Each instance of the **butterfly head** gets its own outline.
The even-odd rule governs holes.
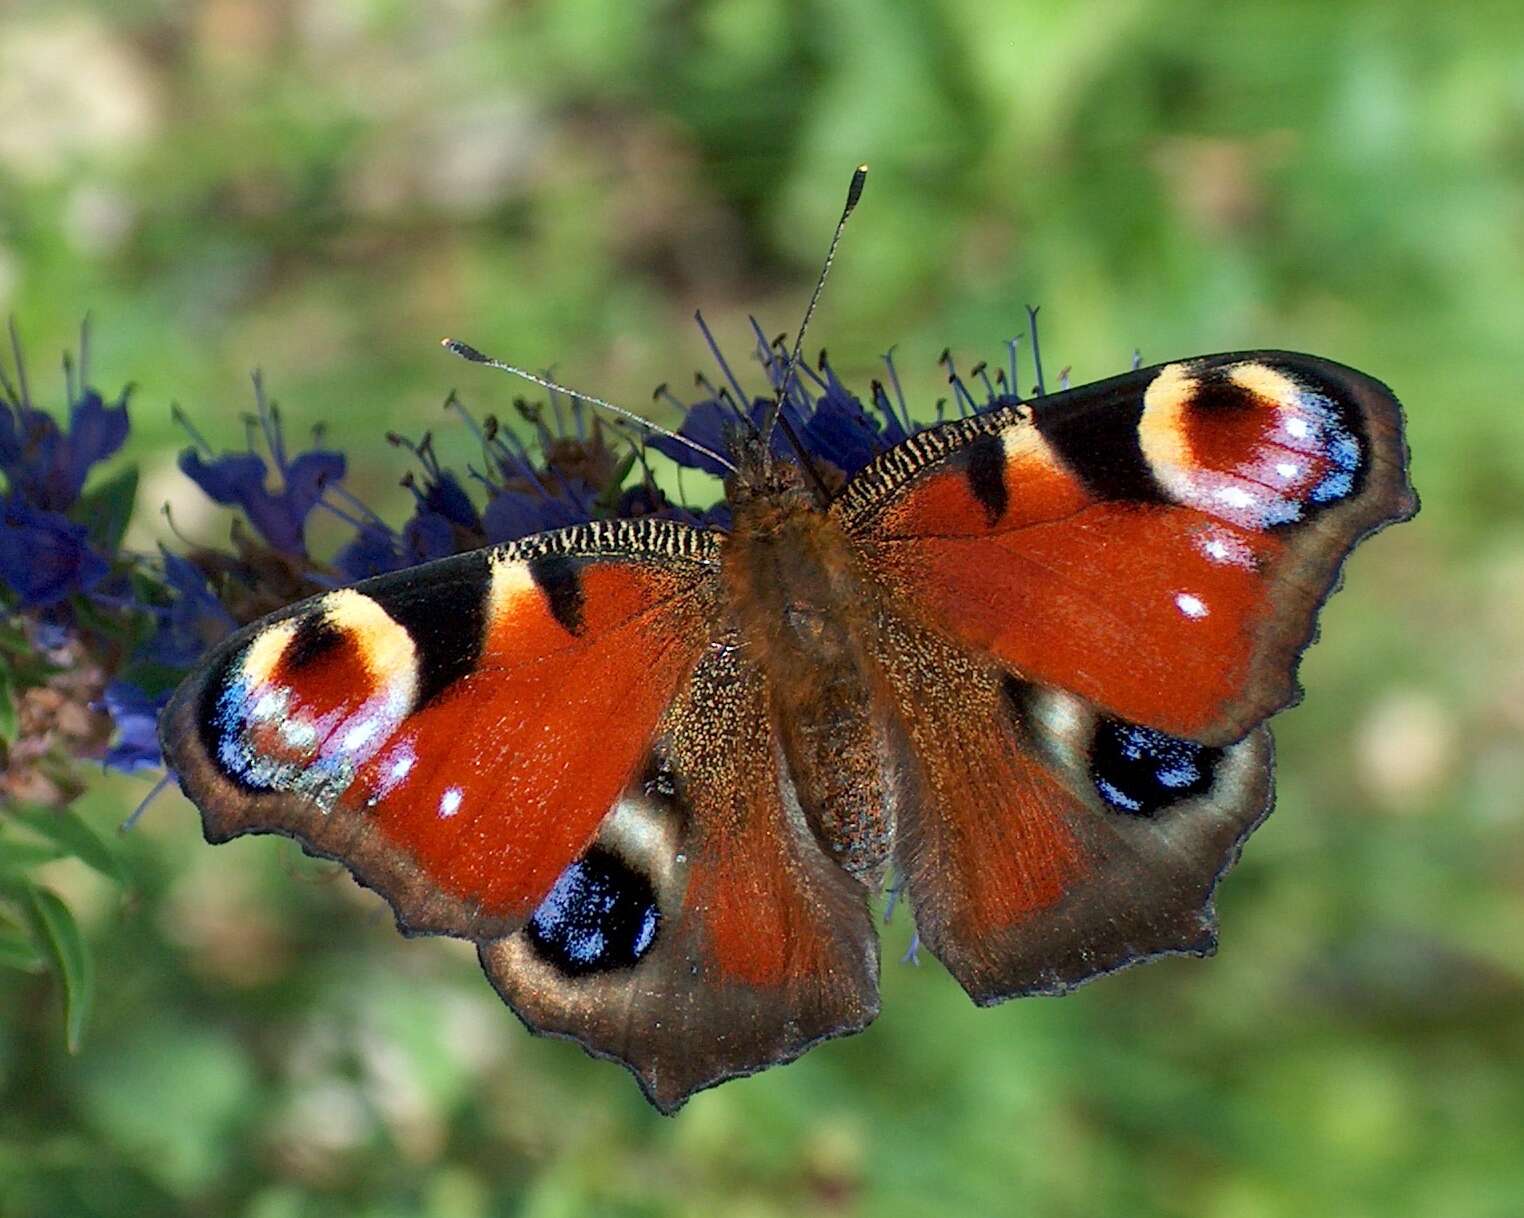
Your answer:
[[[769,503],[784,511],[815,510],[817,500],[800,466],[793,460],[770,451],[759,433],[751,431],[735,433],[730,451],[737,469],[725,480],[726,499],[734,509],[755,503]]]

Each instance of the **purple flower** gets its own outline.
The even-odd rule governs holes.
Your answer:
[[[757,358],[767,375],[774,398],[751,397],[744,417],[735,402],[749,398],[700,318],[700,324],[730,388],[716,392],[702,376],[698,382],[711,390],[710,397],[686,406],[661,389],[657,393],[680,406],[685,412],[678,434],[721,454],[732,451],[737,433],[766,427],[775,399],[789,381],[783,415],[807,455],[849,475],[917,429],[905,410],[902,396],[898,414],[880,382],[873,382],[873,403],[883,422],[867,411],[860,399],[845,388],[822,351],[818,370],[801,361],[787,374],[789,355],[779,339],[769,344],[756,320],[752,319]],[[649,445],[683,466],[723,477],[725,470],[718,462],[673,438],[658,435],[650,438]],[[770,446],[775,456],[798,459],[792,443],[781,426],[774,428]],[[891,357],[883,357],[898,397],[898,382]]]
[[[404,525],[400,535],[354,497],[346,495],[349,505],[362,513],[359,517],[345,516],[356,528],[356,537],[340,549],[333,563],[345,580],[354,581],[445,557],[481,545],[483,524],[474,504],[452,474],[440,471],[430,456],[426,481],[421,489],[411,474],[403,481],[415,494],[416,514]],[[416,446],[404,445],[416,453]]]
[[[404,565],[414,565],[451,555],[457,552],[455,524],[442,514],[432,511],[419,511],[404,527],[402,534],[402,549],[406,560]]]
[[[86,389],[71,404],[69,432],[65,434],[51,415],[31,407],[25,400],[12,400],[9,387],[0,388],[0,467],[9,482],[9,494],[45,511],[66,512],[77,501],[92,467],[120,449],[128,433],[127,391],[109,408],[96,390]]]
[[[24,607],[50,606],[71,595],[91,590],[106,576],[109,570],[107,563],[88,546],[86,527],[73,523],[56,511],[39,510],[14,497],[0,508],[0,578],[15,591]]]
[[[136,680],[119,677],[108,684],[103,695],[104,707],[115,725],[115,734],[103,762],[108,767],[126,772],[162,765],[156,734],[156,720],[178,677],[200,661],[210,647],[237,628],[234,618],[216,597],[201,571],[188,560],[161,549],[167,604],[158,595],[147,597],[145,606],[154,620],[154,633],[134,651],[129,672],[145,674],[153,693]]]
[[[157,768],[163,765],[157,735],[158,714],[169,697],[169,690],[156,699],[129,681],[115,680],[106,685],[103,697],[104,706],[115,727],[112,741],[103,760],[106,767],[125,772],[146,768]]]
[[[161,549],[166,585],[172,595],[168,606],[153,606],[156,628],[154,634],[143,646],[141,656],[157,663],[180,669],[187,669],[196,663],[210,647],[237,628],[235,619],[217,599],[200,570],[187,560]]]
[[[334,565],[346,581],[354,582],[396,570],[405,565],[401,558],[397,536],[389,527],[380,522],[366,521],[358,528],[355,538],[341,548],[334,560]]]
[[[516,540],[540,532],[582,522],[591,518],[591,512],[569,498],[554,497],[539,491],[506,491],[493,496],[483,514],[483,526],[488,542],[494,544]]]
[[[181,453],[178,467],[217,503],[241,508],[250,523],[274,550],[289,557],[306,558],[305,520],[322,499],[326,488],[341,481],[347,468],[344,457],[337,452],[316,447],[289,460],[278,407],[266,398],[261,376],[257,371],[253,377],[258,429],[263,436],[280,489],[271,489],[270,464],[251,447],[249,451],[210,457],[211,447],[176,407],[175,416],[196,443]]]
[[[679,434],[715,452],[728,453],[732,447],[732,438],[735,432],[748,426],[732,403],[716,398],[709,398],[687,407],[684,421],[677,430]],[[726,474],[725,468],[707,455],[667,436],[653,435],[649,441],[649,446],[681,465],[720,477]],[[763,402],[761,413],[754,408],[750,422],[753,427],[761,424],[767,403]]]
[[[471,530],[481,531],[481,519],[473,502],[454,475],[436,468],[433,475],[426,479],[422,490],[414,489],[419,501],[420,516],[425,512],[434,514],[449,522]]]
[[[277,492],[269,489],[266,461],[256,453],[226,454],[206,462],[194,448],[183,450],[178,465],[213,500],[223,505],[240,507],[252,525],[274,549],[287,554],[306,555],[304,531],[306,519],[321,499],[324,487],[343,478],[346,467],[344,456],[330,450],[313,450],[299,455],[281,469],[283,486]]]
[[[807,420],[799,433],[802,443],[811,456],[822,458],[848,475],[856,472],[889,446],[881,428],[865,411],[860,400],[844,388],[827,361],[821,364],[827,378],[822,383],[824,392],[812,403]]]

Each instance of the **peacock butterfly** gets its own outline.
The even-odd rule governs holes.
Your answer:
[[[831,494],[808,461],[781,456],[768,440],[797,366],[797,340],[766,427],[734,433],[724,464],[728,531],[664,519],[594,520],[362,582],[291,606],[228,638],[179,689],[160,721],[163,750],[214,843],[253,831],[288,834],[386,897],[403,932],[474,940],[487,977],[531,1030],[567,1037],[630,1068],[654,1106],[672,1113],[697,1089],[793,1059],[820,1040],[861,1030],[877,1015],[879,950],[868,903],[892,874],[913,908],[918,936],[979,1004],[1056,992],[1153,955],[1214,950],[1213,889],[1272,804],[1271,738],[1264,720],[1296,700],[1295,667],[1350,549],[1371,531],[1414,514],[1399,403],[1382,383],[1326,359],[1264,350],[1164,364],[939,424],[885,450]]]

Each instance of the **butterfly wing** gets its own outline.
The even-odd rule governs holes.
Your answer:
[[[1305,356],[1252,352],[1154,368],[924,432],[874,461],[843,492],[832,509],[858,544],[863,568],[885,600],[874,660],[902,728],[897,856],[924,940],[980,1003],[1024,993],[1061,991],[1089,977],[1161,951],[1208,952],[1213,944],[1211,891],[1271,802],[1271,745],[1262,721],[1295,698],[1295,666],[1347,553],[1364,534],[1414,512],[1398,404],[1385,387],[1347,368]]]
[[[1309,356],[1262,352],[1214,356],[1135,372],[920,433],[870,464],[844,489],[833,510],[864,548],[867,563],[903,612],[995,657],[1030,681],[1068,689],[1125,720],[1212,745],[1228,745],[1296,698],[1295,665],[1349,549],[1371,531],[1415,512],[1397,403],[1385,386],[1353,370]]]
[[[1024,994],[1062,992],[1091,977],[1163,952],[1207,954],[1216,941],[1210,900],[1217,881],[1236,858],[1241,842],[1269,811],[1272,790],[1270,732],[1260,727],[1229,747],[1203,746],[1105,716],[1084,698],[1017,679],[1001,666],[934,633],[899,620],[884,628],[880,657],[902,732],[897,798],[900,820],[895,859],[923,941],[981,1005]]]
[[[572,861],[587,849],[604,817],[645,757],[655,729],[704,650],[714,609],[719,544],[714,535],[673,522],[642,520],[586,524],[380,577],[303,602],[233,635],[179,689],[160,720],[164,756],[201,812],[208,841],[265,831],[294,836],[312,853],[336,859],[391,902],[402,930],[489,938],[521,927]]]
[[[860,1029],[877,1014],[877,946],[863,885],[833,865],[809,836],[780,764],[761,672],[716,635],[718,536],[663,521],[591,524],[449,559],[324,595],[260,622],[227,641],[177,693],[161,721],[165,753],[215,843],[245,833],[280,832],[343,864],[390,902],[404,931],[450,933],[477,940],[487,976],[532,1029],[578,1039],[591,1052],[627,1063],[655,1105],[672,1112],[697,1088],[794,1058],[821,1038]]]
[[[765,677],[732,646],[712,647],[664,718],[645,768],[604,821],[593,845],[565,874],[529,923],[518,933],[479,948],[483,967],[497,989],[531,1029],[575,1039],[591,1053],[627,1064],[654,1105],[671,1113],[697,1089],[791,1060],[822,1039],[861,1030],[877,1013],[878,948],[864,885],[833,864],[810,836],[786,776],[768,711]]]

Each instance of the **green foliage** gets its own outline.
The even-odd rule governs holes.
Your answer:
[[[34,887],[23,882],[20,887],[20,898],[36,943],[43,949],[62,988],[64,1001],[66,1045],[71,1053],[78,1050],[93,1000],[94,986],[94,965],[81,931],[67,905],[53,891]]]
[[[61,993],[65,1043],[70,1053],[79,1051],[94,1001],[95,966],[91,950],[73,913],[58,893],[37,883],[36,874],[44,865],[75,859],[115,884],[128,884],[128,875],[119,857],[74,810],[69,809],[13,808],[0,816],[0,910],[8,906],[27,934],[0,923],[0,964],[30,972],[45,964]],[[18,837],[16,828],[26,831]]]
[[[106,845],[90,826],[76,813],[68,808],[58,809],[18,809],[12,813],[14,821],[54,844],[62,855],[78,859],[110,880],[125,884],[127,877],[120,859],[115,851]]]
[[[130,523],[137,496],[139,473],[135,466],[128,466],[84,495],[76,507],[75,519],[87,526],[91,542],[101,553],[115,555],[120,549]]]
[[[1371,370],[1407,402],[1423,515],[1362,549],[1302,671],[1308,703],[1278,720],[1280,807],[1221,891],[1222,952],[1213,962],[1169,961],[1105,980],[1067,999],[975,1010],[938,966],[896,966],[907,928],[887,932],[884,1017],[868,1033],[696,1098],[674,1122],[652,1115],[619,1069],[523,1032],[456,944],[398,939],[381,909],[331,868],[270,839],[207,848],[186,805],[168,797],[121,846],[103,839],[140,798],[144,783],[94,777],[73,818],[0,812],[0,1216],[164,1213],[249,1215],[992,1214],[1506,1218],[1524,1195],[1524,852],[1524,415],[1516,403],[1524,273],[1517,201],[1524,196],[1524,12],[1501,4],[1167,5],[1145,0],[813,4],[738,0],[646,8],[604,0],[501,6],[247,2],[120,6],[56,0],[10,6],[0,18],[0,309],[18,314],[32,350],[62,350],[91,309],[96,380],[137,380],[131,450],[92,487],[91,527],[150,549],[164,500],[189,538],[224,537],[228,523],[174,472],[176,399],[219,448],[240,448],[248,369],[263,366],[294,434],[325,421],[374,506],[405,499],[384,431],[433,429],[442,452],[462,466],[472,442],[438,407],[453,384],[476,411],[511,419],[514,388],[440,355],[436,338],[450,333],[630,405],[708,359],[687,318],[699,306],[724,341],[795,325],[853,164],[874,166],[813,332],[848,383],[865,383],[891,343],[909,396],[925,410],[945,391],[935,354],[995,358],[1027,301],[1044,305],[1044,354],[1085,381],[1145,359],[1260,345],[1312,350]],[[47,675],[0,621],[0,737],[15,738],[18,691]],[[127,643],[138,624],[100,620]]]
[[[0,667],[0,748],[4,748],[7,744],[15,739],[18,729],[19,721],[17,712],[15,683],[8,665]]]

